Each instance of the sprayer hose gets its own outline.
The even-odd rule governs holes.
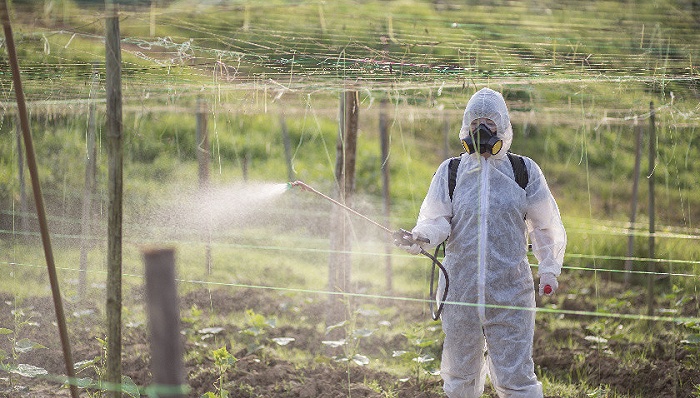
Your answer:
[[[437,253],[439,248],[436,248],[435,255],[432,255],[421,248],[421,253],[432,260],[432,264],[430,286],[430,303],[431,315],[433,320],[439,320],[447,298],[449,286],[449,279],[447,271],[442,264],[437,258]],[[434,303],[433,298],[435,295],[434,285],[435,267],[437,266],[443,274],[445,281],[445,285],[443,293],[439,303],[437,311],[434,311]]]

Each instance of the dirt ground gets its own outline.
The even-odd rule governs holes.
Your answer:
[[[609,341],[605,349],[592,349],[583,325],[570,329],[553,329],[550,325],[538,321],[534,347],[534,359],[538,369],[546,373],[550,379],[575,384],[579,381],[606,386],[607,391],[627,394],[637,397],[694,397],[695,385],[700,385],[700,373],[685,365],[692,354],[680,343],[660,334],[652,347]],[[378,397],[387,397],[386,391],[392,391],[400,397],[422,398],[442,397],[441,382],[438,376],[410,377],[405,381],[386,371],[328,360],[298,364],[260,353],[249,353],[244,349],[230,349],[237,362],[225,375],[224,387],[232,397]],[[47,347],[19,354],[17,359],[5,358],[3,364],[23,363],[45,368],[50,375],[65,375],[65,367],[56,325],[53,304],[50,297],[26,299],[17,306],[22,309],[24,324],[18,325],[12,312],[15,307],[13,296],[1,295],[0,327],[19,331],[18,340],[27,339]],[[180,304],[181,315],[189,314],[192,308],[199,308],[201,319],[221,318],[253,308],[259,314],[275,314],[278,304],[277,296],[262,290],[247,290],[234,293],[202,289],[182,296]],[[74,360],[77,362],[102,356],[103,318],[97,305],[67,305],[66,311]],[[123,374],[129,376],[137,386],[149,386],[151,379],[148,330],[144,322],[129,322],[123,329]],[[208,348],[189,337],[185,344],[185,365],[191,397],[200,397],[207,392],[215,392],[220,375]],[[324,302],[314,302],[302,307],[300,312],[309,317],[297,325],[269,329],[270,337],[294,337],[294,348],[310,353],[310,357],[323,357],[323,347],[319,342],[328,338],[314,324],[322,321]],[[43,377],[31,378],[0,371],[0,397],[18,397],[69,396],[68,390],[55,381]],[[395,343],[371,339],[364,348],[369,352],[379,353]],[[239,330],[233,325],[224,325],[217,337],[221,342],[238,335]],[[11,354],[11,334],[0,335],[0,350]],[[77,375],[96,379],[101,366],[95,366]],[[645,361],[627,361],[624,353],[644,353]],[[137,303],[140,297],[137,292],[128,296]],[[424,321],[426,314],[415,314],[415,319]],[[488,385],[487,395],[496,396]],[[303,299],[295,305],[305,305]]]

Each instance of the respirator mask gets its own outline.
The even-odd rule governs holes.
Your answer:
[[[480,154],[489,153],[492,155],[496,155],[501,149],[503,145],[503,141],[496,136],[486,125],[482,123],[477,127],[475,131],[470,131],[468,136],[461,141],[465,151],[469,154],[475,153],[477,146]]]

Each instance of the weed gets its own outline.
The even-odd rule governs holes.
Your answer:
[[[362,339],[372,336],[376,330],[364,328],[357,328],[357,315],[363,311],[359,310],[354,312],[354,316],[349,319],[327,327],[326,330],[326,336],[337,329],[344,328],[347,338],[335,341],[324,341],[321,343],[332,348],[343,347],[343,356],[333,356],[333,359],[338,362],[353,362],[361,367],[367,365],[371,362],[368,357],[360,353],[360,344]],[[348,342],[348,336],[350,339]]]
[[[32,378],[38,376],[49,374],[45,369],[31,365],[19,363],[21,354],[29,352],[36,349],[45,349],[46,347],[42,345],[24,338],[20,338],[23,328],[29,326],[34,326],[37,324],[31,321],[31,316],[26,316],[23,309],[16,309],[12,311],[14,323],[14,330],[6,328],[0,328],[0,335],[7,336],[12,348],[10,354],[0,349],[0,368],[8,373],[7,381],[10,388],[13,389],[22,388],[15,385],[14,375]]]
[[[432,354],[438,349],[439,343],[439,339],[431,337],[427,335],[427,331],[433,331],[433,329],[420,326],[422,327],[415,327],[404,335],[407,339],[411,347],[411,351],[394,351],[392,356],[405,361],[407,366],[412,369],[415,376],[416,384],[420,386],[422,374],[438,375],[439,371],[436,367],[435,358]]]
[[[235,366],[237,359],[233,355],[229,353],[225,346],[211,352],[212,353],[218,374],[217,382],[214,387],[217,391],[216,393],[208,392],[203,395],[203,398],[226,398],[230,396],[230,394],[224,387],[225,381],[225,376],[228,370]]]
[[[246,340],[246,347],[248,354],[254,353],[263,349],[265,345],[265,341],[264,336],[269,328],[276,328],[276,321],[273,319],[268,319],[263,315],[257,313],[251,309],[246,310],[246,322],[247,328],[241,331],[241,334],[249,337]]]
[[[77,374],[88,371],[92,371],[95,374],[97,381],[89,377],[81,378],[77,378],[77,384],[78,388],[85,389],[86,394],[90,397],[101,397],[104,391],[111,391],[118,387],[124,393],[132,397],[138,397],[141,395],[138,387],[129,376],[121,375],[121,386],[111,386],[106,383],[101,381],[106,374],[107,343],[107,339],[96,338],[100,345],[100,355],[93,358],[75,363],[74,366]]]

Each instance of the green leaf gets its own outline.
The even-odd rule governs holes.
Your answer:
[[[331,325],[326,328],[326,334],[327,334],[333,330],[343,327],[346,323],[346,321],[342,321],[333,325]]]
[[[34,349],[43,349],[48,348],[40,344],[31,341],[25,338],[20,340],[15,343],[15,350],[20,353],[25,353],[33,350]]]
[[[434,357],[433,357],[430,355],[427,354],[425,355],[413,358],[413,361],[420,363],[426,363],[434,361]]]
[[[4,335],[11,334],[14,332],[10,329],[0,327],[0,335]]]
[[[281,337],[277,338],[273,338],[272,340],[276,343],[281,346],[284,346],[296,340],[294,339],[296,338],[288,337]]]
[[[88,360],[81,361],[74,364],[74,368],[76,371],[80,371],[85,369],[97,363],[100,359],[99,357],[95,357],[95,358]]]
[[[369,358],[363,355],[357,354],[355,354],[352,358],[353,362],[354,362],[358,365],[363,366],[368,365],[370,362]]]
[[[681,343],[695,345],[700,344],[700,334],[689,334],[686,339],[682,340]]]
[[[122,391],[132,397],[136,398],[140,397],[140,392],[138,387],[129,376],[127,376],[123,375],[121,380],[122,384]]]
[[[374,330],[366,329],[359,329],[353,331],[353,336],[356,337],[367,337],[371,336],[374,332]]]
[[[422,348],[428,347],[436,343],[436,340],[432,339],[415,339],[411,342],[417,347]]]
[[[15,369],[11,369],[10,372],[26,377],[33,378],[37,376],[44,375],[48,375],[48,371],[42,368],[27,364],[19,364]]]
[[[346,344],[346,340],[344,339],[340,339],[342,340],[332,341],[322,341],[322,344],[335,348],[340,347]]]
[[[85,388],[92,387],[93,385],[93,379],[87,377],[85,378],[78,378],[76,381],[76,386],[79,388]]]

